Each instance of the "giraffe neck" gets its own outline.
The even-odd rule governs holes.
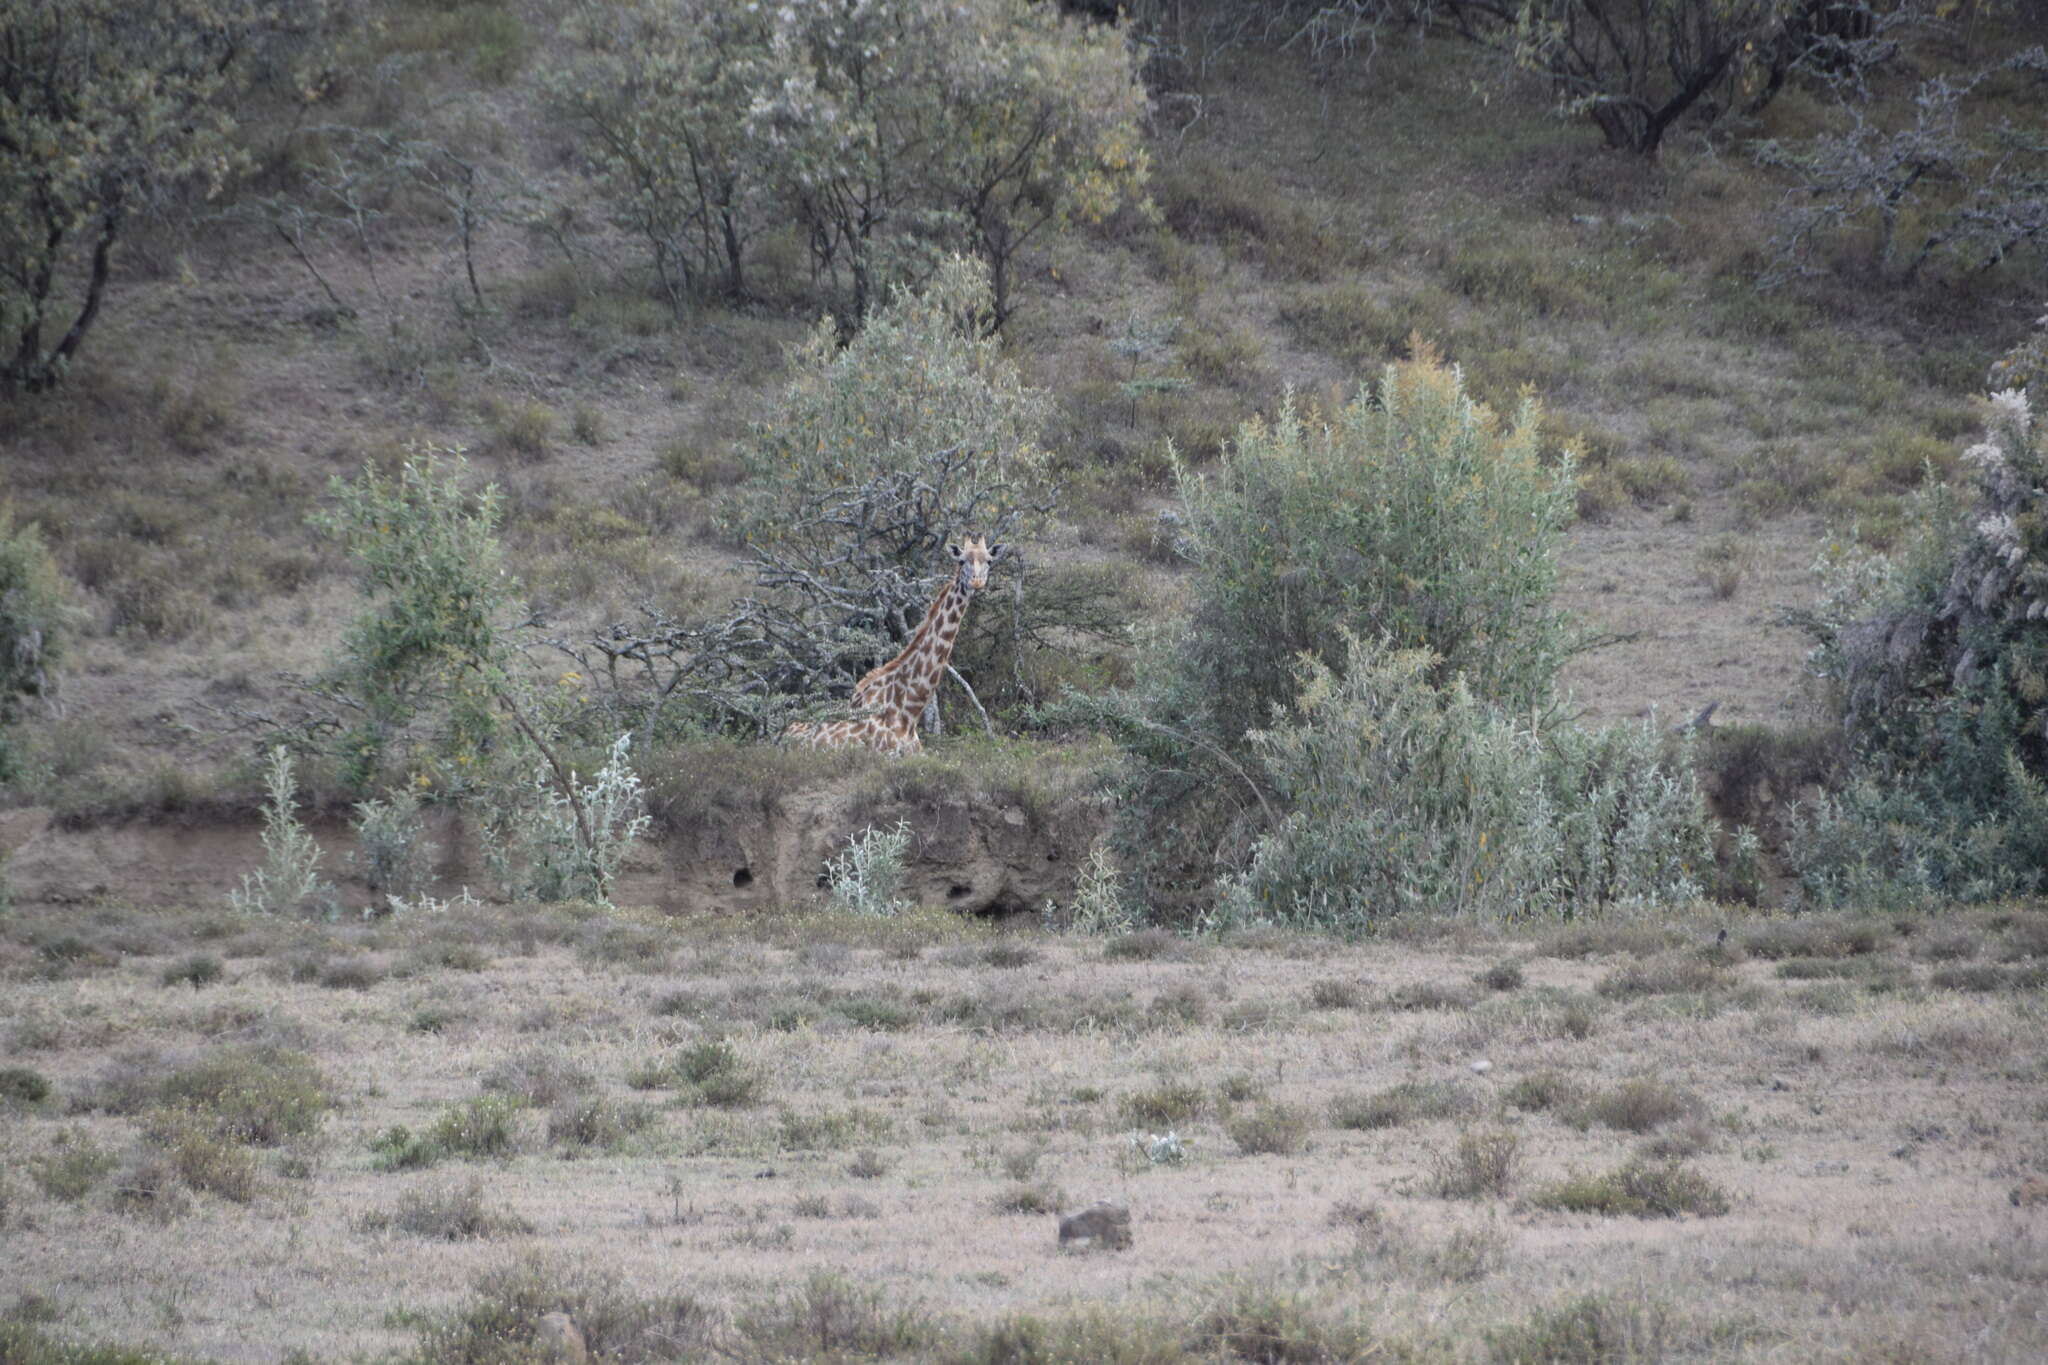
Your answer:
[[[893,666],[897,690],[897,703],[914,723],[934,694],[950,658],[971,595],[962,589],[956,574],[933,602],[919,627]]]
[[[858,682],[852,698],[856,707],[887,705],[898,697],[916,663],[930,647],[941,623],[950,612],[953,618],[953,632],[957,633],[959,620],[963,618],[969,594],[962,589],[958,573],[946,583],[928,608],[922,621],[895,657],[873,669]],[[951,636],[945,643],[941,664],[951,655]]]

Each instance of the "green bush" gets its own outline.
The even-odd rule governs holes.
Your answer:
[[[48,1079],[41,1073],[31,1068],[19,1066],[0,1067],[0,1104],[19,1105],[32,1105],[40,1103],[49,1096],[51,1089]]]
[[[1823,561],[1826,594],[1804,623],[1815,644],[1812,663],[1855,750],[1852,777],[1839,793],[1815,803],[1787,837],[1787,855],[1809,900],[1826,905],[1900,905],[1935,900],[1978,901],[2033,894],[2048,886],[2048,559],[2048,427],[2035,422],[2025,392],[2010,389],[1993,397],[1986,437],[1964,452],[1967,489],[1936,488],[1914,498],[1908,543],[1891,559],[1839,547]]]
[[[1303,662],[1295,722],[1251,735],[1253,752],[1292,812],[1258,844],[1249,868],[1223,881],[1222,912],[1234,918],[1356,931],[1403,910],[1474,913],[1496,918],[1574,914],[1603,905],[1683,902],[1696,899],[1713,858],[1710,820],[1684,748],[1669,751],[1653,727],[1546,730],[1477,698],[1462,677],[1432,683],[1436,657],[1424,651],[1395,652],[1351,638],[1341,674],[1313,658]]]
[[[1414,362],[1387,368],[1379,385],[1333,412],[1305,411],[1290,400],[1272,423],[1245,423],[1212,478],[1180,471],[1194,571],[1192,616],[1152,642],[1135,689],[1098,703],[1073,702],[1072,714],[1109,724],[1134,760],[1116,838],[1138,899],[1173,919],[1200,913],[1218,871],[1242,870],[1258,833],[1279,823],[1286,795],[1246,736],[1286,715],[1305,679],[1347,667],[1359,638],[1391,656],[1417,658],[1411,672],[1427,690],[1463,688],[1473,702],[1525,716],[1546,706],[1569,643],[1563,618],[1550,602],[1557,577],[1556,549],[1574,513],[1572,458],[1546,465],[1538,450],[1539,408],[1530,400],[1505,427],[1466,394],[1460,374],[1426,352]]]
[[[6,732],[18,719],[25,700],[54,696],[57,667],[62,660],[69,632],[70,612],[66,609],[58,570],[35,524],[15,525],[12,507],[0,503],[0,783],[14,780],[18,775],[18,761]]]
[[[1145,176],[1144,93],[1124,31],[1023,0],[965,0],[934,27],[921,0],[877,0],[852,10],[831,5],[739,6],[716,0],[620,0],[579,10],[573,23],[575,65],[551,74],[552,94],[574,125],[586,130],[600,190],[617,225],[650,249],[655,274],[679,312],[692,292],[748,293],[750,270],[774,264],[771,243],[793,234],[808,250],[812,283],[830,283],[855,323],[883,302],[887,287],[928,271],[934,248],[975,251],[993,275],[997,324],[1008,314],[1017,253],[1044,228],[1074,218],[1096,221],[1139,193]]]

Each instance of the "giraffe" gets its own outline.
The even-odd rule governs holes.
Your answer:
[[[946,546],[957,568],[929,607],[922,622],[896,657],[867,672],[854,686],[853,708],[871,713],[846,721],[797,723],[785,730],[785,738],[821,749],[868,747],[888,756],[908,756],[922,751],[919,721],[943,677],[967,609],[975,593],[986,586],[989,568],[1005,547],[1000,543],[989,545],[983,536]]]

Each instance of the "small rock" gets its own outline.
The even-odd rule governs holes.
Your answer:
[[[2038,1177],[2029,1177],[2010,1192],[2010,1201],[2014,1207],[2026,1208],[2048,1206],[2048,1181]]]
[[[1127,1249],[1132,1245],[1131,1220],[1128,1207],[1109,1203],[1099,1203],[1078,1213],[1060,1219],[1057,1241],[1063,1250],[1071,1243],[1079,1244],[1076,1249]]]
[[[567,1313],[556,1311],[543,1315],[536,1328],[535,1345],[540,1358],[554,1365],[588,1365],[589,1353],[583,1336]]]
[[[1470,1070],[1477,1075],[1484,1075],[1490,1072],[1493,1064],[1487,1059],[1477,1059],[1470,1064]]]
[[[1775,1092],[1789,1092],[1794,1088],[1788,1080],[1782,1077],[1771,1077],[1769,1088]]]

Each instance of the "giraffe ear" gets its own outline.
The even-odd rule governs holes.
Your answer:
[[[954,543],[949,543],[946,547],[948,552],[955,561],[961,561],[964,557],[963,551],[959,545]]]
[[[991,560],[1000,557],[1006,547],[1004,543],[999,542],[988,546],[988,555]]]

